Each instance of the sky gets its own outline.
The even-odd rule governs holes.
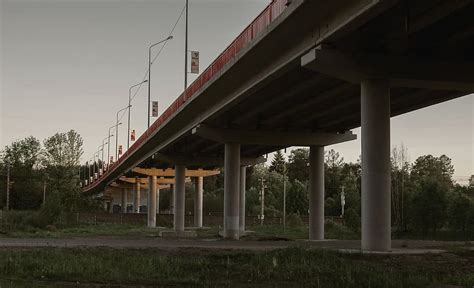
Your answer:
[[[42,140],[56,133],[74,129],[84,137],[84,161],[89,160],[107,136],[111,126],[115,125],[117,111],[127,106],[129,87],[143,80],[147,69],[148,47],[168,36],[185,4],[183,0],[0,0],[0,88],[0,148],[16,140],[32,135]],[[392,146],[403,144],[407,147],[411,162],[421,155],[430,154],[437,156],[445,154],[452,158],[455,169],[455,180],[466,180],[474,171],[474,95],[464,97],[395,117],[391,121]],[[200,51],[201,72],[264,8],[270,0],[190,0],[189,17],[189,50]],[[152,66],[152,100],[159,100],[160,114],[182,92],[184,75],[184,18],[180,19],[173,34],[174,38],[168,42]],[[138,92],[132,103],[131,127],[140,135],[146,128],[147,90],[144,85]],[[360,154],[360,129],[355,129],[359,140],[331,146],[326,149],[335,149],[349,162],[357,161]],[[126,145],[126,115],[119,130],[119,144]],[[115,154],[115,139],[112,139],[111,154]],[[155,55],[162,48],[158,45],[154,50]],[[197,75],[189,75],[189,82],[195,79]]]

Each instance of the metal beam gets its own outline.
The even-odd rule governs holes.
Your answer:
[[[192,133],[201,137],[218,142],[225,143],[238,143],[252,145],[285,146],[309,146],[314,145],[325,146],[348,141],[354,140],[358,137],[350,132],[338,134],[339,133],[312,133],[282,132],[253,130],[244,130],[230,129],[214,128],[203,125],[197,125],[192,131]]]

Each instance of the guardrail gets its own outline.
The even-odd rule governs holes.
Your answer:
[[[157,129],[174,114],[178,111],[181,106],[195,95],[201,88],[218,74],[226,64],[230,62],[234,57],[254,39],[264,31],[286,8],[288,0],[273,0],[241,34],[213,61],[204,71],[161,115],[135,142],[116,162],[111,165],[103,175],[89,185],[84,187],[87,190],[93,188],[101,182],[101,179],[107,176],[117,167],[138,149],[153,133]]]

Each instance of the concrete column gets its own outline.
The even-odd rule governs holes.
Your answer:
[[[156,201],[155,199],[156,207],[156,214],[160,214],[160,192],[159,185],[157,185],[156,194]]]
[[[203,211],[203,177],[195,177],[195,189],[194,210],[194,226],[200,228],[202,228]]]
[[[245,232],[245,216],[246,206],[245,202],[246,186],[246,166],[241,166],[240,171],[240,194],[239,209],[240,207],[239,216],[239,230],[241,234]]]
[[[157,176],[149,176],[148,179],[148,193],[147,210],[148,222],[147,220],[148,227],[152,227],[152,228],[156,227],[156,203],[157,181]]]
[[[135,185],[135,191],[134,208],[134,213],[140,213],[140,205],[141,201],[140,196],[141,191],[140,190],[140,183],[138,179],[137,178]]]
[[[174,185],[172,184],[170,184],[170,206],[169,204],[170,210],[170,214],[174,214],[174,200],[175,196],[173,195],[175,194],[174,191]]]
[[[225,150],[224,185],[224,238],[238,240],[239,238],[239,224],[240,180],[240,144],[234,143],[225,143]]]
[[[391,193],[390,180],[391,176],[390,147],[390,85],[388,80],[366,80],[361,83],[361,131],[362,153],[362,196],[361,203],[362,209],[361,213],[362,229],[361,242],[363,250],[380,251],[389,251],[391,248]]]
[[[175,165],[175,184],[174,195],[175,193],[174,201],[174,229],[177,231],[184,231],[185,215],[185,166],[181,165]]]
[[[309,240],[324,240],[324,146],[311,146],[310,151],[309,191],[310,212],[309,223]]]
[[[122,188],[121,207],[122,213],[127,213],[128,194],[128,190],[126,188]]]

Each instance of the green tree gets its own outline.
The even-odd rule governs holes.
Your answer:
[[[342,190],[343,182],[343,176],[342,171],[344,160],[340,155],[340,154],[333,149],[331,149],[325,153],[325,191],[326,197],[330,197],[335,199],[339,199],[339,196]]]
[[[445,155],[441,155],[440,157],[435,157],[431,155],[427,155],[417,158],[413,166],[411,171],[410,176],[415,183],[425,178],[437,179],[440,185],[442,185],[444,189],[451,189],[454,183],[453,179],[454,169],[450,158]]]
[[[415,191],[412,196],[410,210],[410,214],[413,225],[417,230],[421,231],[424,236],[430,231],[435,233],[438,229],[442,228],[446,220],[447,200],[447,193],[445,186],[436,179],[424,178],[417,184]]]
[[[471,219],[472,212],[471,212],[474,208],[474,204],[471,198],[462,193],[456,192],[451,196],[449,203],[448,210],[448,220],[450,228],[461,232],[465,232],[469,225],[472,220]]]
[[[309,149],[305,148],[299,148],[291,151],[287,167],[287,173],[289,181],[292,182],[295,180],[302,182],[307,182],[309,177]]]
[[[24,139],[16,141],[5,147],[2,156],[3,170],[6,171],[6,165],[10,166],[10,178],[13,183],[10,195],[10,207],[14,209],[33,209],[37,208],[41,205],[42,197],[42,189],[43,175],[40,163],[42,150],[40,141],[31,136]]]
[[[269,168],[269,169],[270,172],[274,171],[282,175],[284,175],[286,172],[286,162],[283,153],[279,149],[274,155],[274,157]]]
[[[308,189],[307,185],[302,182],[298,180],[294,180],[291,184],[288,191],[287,198],[287,214],[293,213],[299,215],[308,215],[309,205],[308,193]]]

